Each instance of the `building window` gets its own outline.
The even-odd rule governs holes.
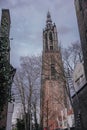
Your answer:
[[[55,76],[55,65],[53,64],[51,64],[51,76]]]
[[[79,7],[81,11],[82,9],[82,0],[79,0]]]
[[[53,50],[53,46],[50,46],[50,50]]]
[[[49,38],[50,46],[50,50],[53,50],[53,39],[52,32],[49,33]]]
[[[52,41],[53,41],[52,32],[50,32],[49,35],[49,40]]]
[[[48,45],[47,34],[45,34],[45,46],[46,52],[48,49]]]

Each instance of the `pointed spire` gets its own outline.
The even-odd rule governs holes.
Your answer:
[[[50,12],[48,10],[47,17],[47,18],[51,18]]]
[[[49,10],[47,14],[47,19],[46,23],[48,24],[52,24],[51,16]]]

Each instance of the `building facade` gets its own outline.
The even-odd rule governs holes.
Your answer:
[[[65,88],[64,71],[63,72],[62,56],[61,58],[60,48],[58,47],[58,43],[57,30],[56,25],[52,23],[51,16],[49,12],[47,14],[46,26],[44,30],[43,31],[43,45],[42,62],[42,74],[41,91],[41,124],[43,124],[43,128],[52,130],[58,128],[62,128],[62,121],[61,110],[63,110],[66,106],[66,100],[65,95],[66,97]]]
[[[11,25],[10,17],[10,13],[8,9],[3,9],[2,12],[1,20],[0,31],[0,130],[4,129],[3,130],[7,127],[6,126],[7,114],[8,102],[11,101],[11,86],[15,72],[16,71],[10,64],[10,38],[9,40],[10,32],[10,23]]]
[[[74,71],[73,72],[73,80],[75,91],[76,92],[77,92],[85,85],[86,81],[85,75],[83,62],[78,62],[75,67]]]
[[[76,129],[80,129],[85,130],[83,129],[87,126],[86,125],[84,121],[85,120],[87,120],[87,116],[85,116],[87,113],[86,111],[87,107],[87,103],[85,101],[87,97],[86,94],[87,90],[86,81],[84,69],[83,62],[78,62],[75,67],[75,68],[73,72],[73,79],[74,89],[74,93],[72,97],[73,101],[74,112],[75,114],[74,113],[75,117],[75,121]]]
[[[73,102],[74,113],[75,117],[75,121],[76,129],[81,130],[86,130],[87,128],[87,0],[75,0],[74,3],[75,1],[75,5],[77,20],[79,31],[81,43],[83,55],[83,63],[81,63],[77,64],[77,65],[74,71],[74,84],[76,91],[74,95],[72,96]]]
[[[75,6],[77,18],[78,25],[81,42],[82,50],[83,54],[84,66],[86,81],[87,79],[87,55],[86,57],[87,53],[87,0],[75,0]]]

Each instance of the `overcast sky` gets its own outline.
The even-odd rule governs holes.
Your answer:
[[[11,62],[14,67],[17,67],[19,64],[19,60],[20,56],[33,55],[35,54],[36,55],[41,53],[43,44],[42,35],[43,29],[45,28],[46,22],[46,17],[48,10],[50,11],[53,23],[55,22],[55,23],[57,27],[58,35],[58,39],[62,46],[66,47],[72,43],[72,42],[79,41],[79,36],[77,22],[76,17],[74,4],[74,0],[0,0],[0,9],[5,8],[6,8],[10,9],[11,23],[10,38],[14,38],[13,39],[10,43],[11,47]],[[0,16],[1,14],[1,9],[0,11]]]

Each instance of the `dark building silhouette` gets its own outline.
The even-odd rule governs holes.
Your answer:
[[[75,0],[74,3],[75,1],[75,6],[77,18],[77,20],[79,31],[81,42],[82,49],[83,55],[83,63],[85,75],[86,81],[83,85],[84,86],[79,87],[81,86],[77,86],[81,89],[78,89],[78,91],[76,91],[72,98],[73,100],[73,106],[75,114],[75,118],[76,128],[78,130],[87,130],[87,0]]]
[[[86,79],[87,81],[87,0],[75,0],[75,4],[77,19],[78,25],[81,42],[82,50],[83,53],[84,67]]]
[[[10,17],[10,13],[8,9],[2,9],[1,23],[0,28],[0,130],[4,130],[6,127],[7,114],[8,102],[11,101],[11,87],[14,75],[16,70],[11,66],[10,61],[10,38],[9,40],[10,32],[10,23],[11,25]]]

